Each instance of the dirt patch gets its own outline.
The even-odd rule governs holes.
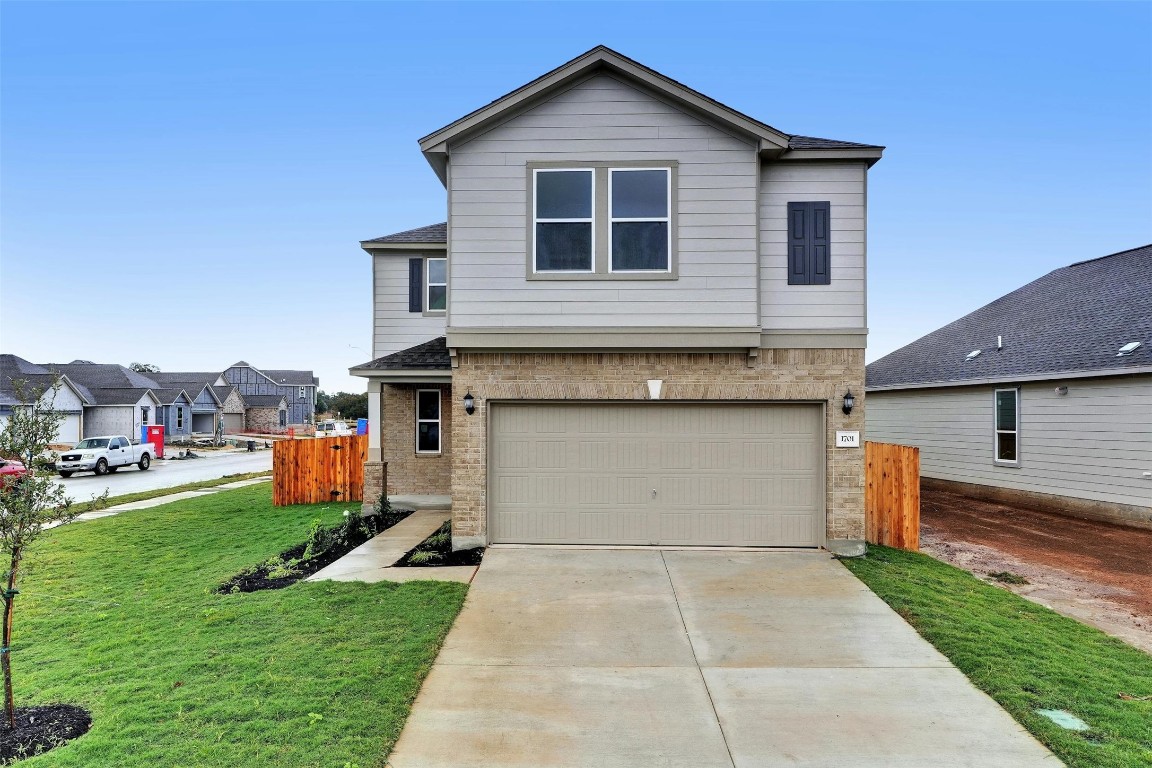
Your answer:
[[[8,728],[6,716],[0,714],[1,725],[0,730],[0,762],[6,764],[47,751],[87,732],[91,726],[91,717],[88,711],[78,706],[58,704],[43,706],[20,707],[15,710],[15,731]]]
[[[1152,531],[1068,517],[1037,509],[1028,509],[975,499],[941,490],[924,490],[921,505],[921,551],[969,571],[1061,613],[1080,619],[1152,654]]]

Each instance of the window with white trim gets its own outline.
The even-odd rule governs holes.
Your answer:
[[[427,311],[431,312],[446,311],[447,280],[446,271],[447,258],[427,258],[425,262],[426,275],[425,286],[426,293],[424,305]]]
[[[302,400],[306,398],[306,386],[300,386],[298,390],[298,399]]]
[[[610,168],[609,174],[610,272],[670,272],[670,219],[671,201],[670,168]]]
[[[1019,389],[1012,389],[996,389],[994,395],[994,418],[995,422],[994,455],[996,464],[1017,464],[1019,460]]]
[[[590,168],[575,169],[534,169],[533,233],[534,272],[592,272],[595,244],[594,221],[594,199],[595,189],[594,170]]]
[[[440,402],[441,394],[439,389],[421,389],[416,391],[416,453],[440,454],[441,450],[441,417]]]
[[[182,407],[178,406],[176,410],[176,429],[179,430],[183,428],[184,418],[184,411]]]
[[[142,407],[141,409],[142,425],[148,425],[149,423],[150,407]]]

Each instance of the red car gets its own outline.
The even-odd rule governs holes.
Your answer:
[[[17,482],[27,474],[27,470],[24,464],[20,461],[0,458],[0,487],[4,487]]]

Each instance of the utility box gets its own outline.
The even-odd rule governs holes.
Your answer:
[[[164,450],[164,437],[165,427],[162,425],[150,425],[145,428],[147,439],[143,442],[150,442],[154,444],[155,450],[155,458],[163,458]]]

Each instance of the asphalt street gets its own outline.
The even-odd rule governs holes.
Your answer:
[[[213,479],[235,474],[268,471],[272,469],[272,450],[261,450],[253,453],[201,454],[203,458],[180,460],[155,460],[148,471],[141,471],[135,466],[120,469],[103,477],[98,477],[91,473],[78,473],[69,478],[58,478],[69,497],[78,502],[86,501],[107,489],[110,497],[145,491],[166,488],[199,481]],[[174,450],[173,455],[178,454],[179,450]]]

